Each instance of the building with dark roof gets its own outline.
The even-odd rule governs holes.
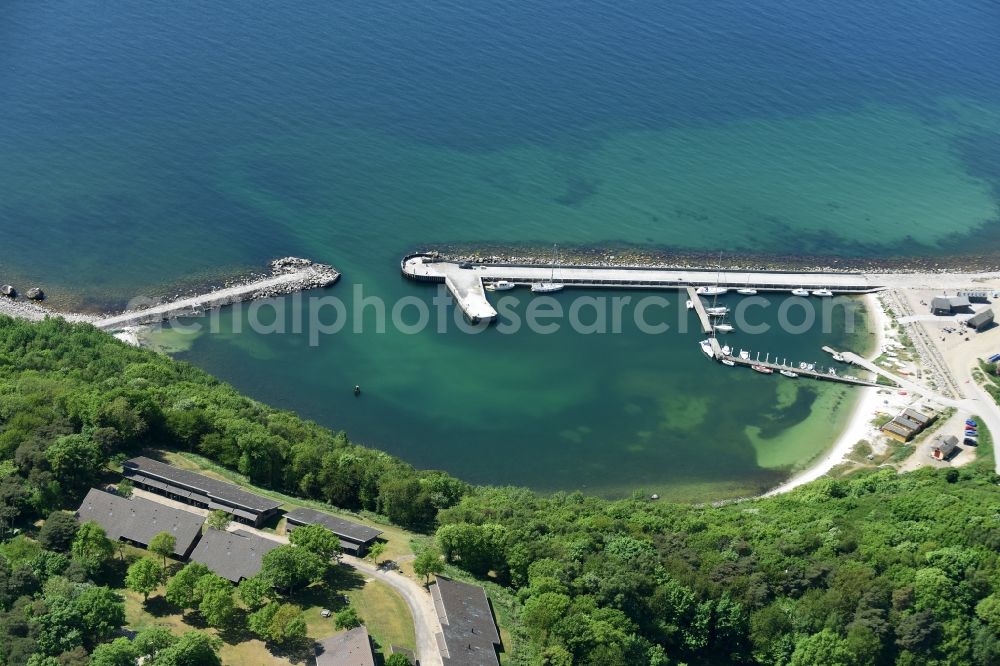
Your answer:
[[[234,484],[182,469],[145,457],[137,457],[123,463],[123,474],[138,487],[170,498],[212,510],[222,510],[232,515],[235,521],[258,527],[277,512],[280,503],[247,491]]]
[[[971,306],[970,301],[966,296],[936,296],[931,299],[930,310],[933,315],[945,316],[964,312],[968,312]]]
[[[435,583],[431,585],[431,594],[442,628],[438,641],[444,666],[500,666],[498,652],[502,650],[502,644],[492,608],[483,587],[459,582],[443,576],[437,576]]]
[[[920,424],[922,428],[926,426],[935,419],[934,414],[928,415],[911,408],[905,408],[901,415]]]
[[[908,408],[882,426],[881,430],[886,436],[903,443],[907,442],[923,430],[936,419],[936,412],[924,413]]]
[[[371,641],[366,626],[360,626],[317,642],[315,646],[315,654],[316,666],[375,666],[375,657]]]
[[[882,426],[881,431],[887,436],[897,441],[905,443],[909,441],[916,433],[912,430],[892,420]]]
[[[980,332],[993,326],[994,322],[994,315],[991,309],[985,309],[972,316],[972,317],[965,321],[966,326],[973,329],[977,332]]]
[[[374,528],[363,525],[329,514],[307,508],[298,508],[286,513],[286,531],[292,532],[298,526],[317,524],[327,528],[340,539],[340,547],[343,552],[357,556],[364,556],[370,546],[382,532]]]
[[[270,551],[281,546],[280,542],[238,529],[231,532],[208,528],[191,554],[190,559],[205,565],[213,572],[235,583],[245,578],[250,578],[260,571],[263,558]]]
[[[931,456],[936,459],[946,461],[955,454],[958,448],[958,439],[954,436],[943,436],[939,435],[934,438],[931,450]]]
[[[141,497],[126,498],[97,489],[90,489],[76,513],[77,519],[81,522],[94,521],[100,525],[111,540],[123,540],[146,547],[154,536],[164,531],[175,537],[174,555],[181,559],[187,558],[200,536],[204,517],[194,513],[163,505],[157,502]]]

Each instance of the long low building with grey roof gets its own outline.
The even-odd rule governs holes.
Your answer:
[[[138,487],[173,499],[211,510],[222,510],[232,515],[235,521],[258,527],[279,510],[280,502],[249,492],[234,484],[191,471],[178,468],[140,455],[123,463],[123,474]]]
[[[375,666],[376,662],[370,637],[366,627],[362,625],[317,642],[314,649],[316,666]]]
[[[203,564],[217,574],[235,583],[255,575],[260,571],[264,556],[272,550],[281,546],[281,543],[243,530],[225,531],[208,528],[191,554],[189,559]]]
[[[287,524],[285,529],[289,532],[300,526],[316,524],[327,528],[339,538],[341,550],[346,553],[357,556],[364,556],[371,544],[383,533],[379,530],[326,513],[307,508],[297,508],[286,514]]]
[[[443,576],[437,576],[435,583],[431,585],[431,594],[442,628],[442,634],[437,636],[444,666],[500,666],[498,652],[502,650],[502,643],[491,605],[484,589],[480,586],[459,582]]]
[[[175,539],[174,555],[181,559],[187,558],[201,535],[201,528],[204,522],[204,517],[195,513],[167,506],[142,497],[127,498],[97,489],[90,489],[76,513],[79,522],[93,521],[101,525],[108,537],[114,540],[124,540],[146,547],[153,537],[162,532],[170,533]]]

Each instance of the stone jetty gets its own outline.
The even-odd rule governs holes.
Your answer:
[[[286,257],[269,262],[270,275],[206,293],[162,303],[155,303],[116,315],[97,319],[93,325],[104,330],[116,330],[128,327],[152,324],[183,316],[196,316],[209,310],[242,302],[276,297],[312,289],[332,286],[340,277],[340,273],[331,266],[296,257]]]

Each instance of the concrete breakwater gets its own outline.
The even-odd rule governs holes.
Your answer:
[[[132,326],[148,325],[182,316],[195,316],[212,309],[247,301],[277,297],[311,289],[332,286],[340,277],[340,273],[331,266],[296,257],[286,257],[269,262],[270,275],[202,294],[161,303],[154,303],[115,315],[95,319],[92,324],[103,330],[114,330]]]
[[[485,285],[501,281],[528,287],[541,282],[552,281],[568,287],[628,289],[657,289],[680,290],[693,287],[721,286],[730,289],[750,287],[767,292],[789,292],[794,289],[825,290],[839,294],[860,294],[882,290],[884,284],[857,273],[785,272],[737,272],[708,269],[678,269],[600,266],[521,264],[457,262],[443,259],[435,253],[418,253],[405,256],[401,262],[401,274],[409,280],[426,282],[443,282],[457,304],[468,318],[474,322],[495,320],[497,313],[487,298]]]
[[[730,271],[761,272],[858,272],[871,275],[887,273],[971,273],[1000,271],[1000,263],[992,253],[945,256],[888,256],[881,252],[872,257],[773,254],[758,252],[729,252],[723,257],[722,268]],[[602,267],[688,269],[716,267],[720,261],[718,251],[702,251],[644,245],[622,245],[582,246],[559,244],[559,263]],[[462,263],[541,265],[550,264],[553,258],[552,245],[478,243],[456,244],[436,244],[434,253],[440,259]]]

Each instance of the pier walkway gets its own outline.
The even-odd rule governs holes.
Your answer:
[[[716,343],[713,347],[717,353],[716,359],[720,361],[724,359],[730,360],[737,365],[749,367],[758,366],[768,368],[779,374],[782,370],[794,372],[799,377],[836,382],[859,386],[878,386],[877,383],[849,375],[843,375],[836,373],[831,373],[829,368],[825,371],[814,369],[803,368],[795,364],[788,365],[771,361],[768,355],[762,360],[759,352],[751,358],[743,358],[739,353],[733,354],[724,354],[725,350],[718,347]],[[844,358],[847,360],[847,353]]]
[[[688,299],[691,301],[698,316],[703,332],[709,335],[714,331],[709,317],[706,312],[704,303],[697,293],[695,287],[687,287]]]
[[[824,288],[838,294],[858,294],[878,291],[885,286],[862,274],[848,273],[739,272],[689,269],[604,267],[589,266],[556,266],[552,280],[567,287],[681,290],[690,287],[717,285],[732,289],[749,286],[763,292],[787,292],[798,287],[812,290]],[[420,253],[406,256],[401,262],[401,272],[404,277],[417,281],[444,282],[461,309],[473,321],[494,319],[497,313],[487,299],[484,284],[504,280],[523,286],[550,281],[552,266],[532,265],[461,263],[439,259],[433,255]]]
[[[899,387],[921,395],[945,406],[957,408],[962,408],[963,402],[946,396],[919,383],[891,372],[852,352],[840,352],[846,362],[858,366],[883,377],[893,382]],[[825,350],[834,353],[831,349],[825,348]]]
[[[98,319],[92,322],[95,327],[109,331],[135,326],[152,324],[178,317],[199,315],[208,310],[245,301],[274,297],[314,288],[329,286],[339,280],[340,274],[330,266],[296,258],[286,258],[271,262],[272,275],[242,284],[202,294]]]

